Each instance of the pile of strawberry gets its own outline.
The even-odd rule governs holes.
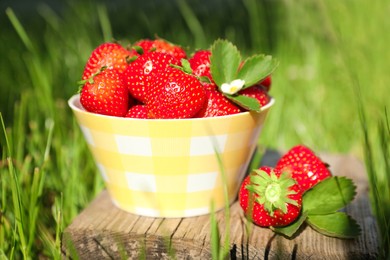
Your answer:
[[[342,238],[352,238],[358,236],[361,230],[357,222],[344,212],[339,211],[354,199],[356,187],[351,180],[344,177],[332,176],[327,164],[322,161],[312,150],[302,144],[293,147],[279,159],[275,167],[263,166],[251,172],[243,181],[239,192],[239,202],[249,220],[261,227],[269,227],[276,232],[289,237],[293,237],[305,222],[315,230],[327,236]]]
[[[258,55],[242,61],[240,54],[235,46],[226,40],[218,40],[208,49],[198,50],[188,57],[184,48],[160,38],[151,40],[143,39],[126,48],[118,43],[103,43],[93,50],[85,66],[82,77],[80,99],[81,103],[86,110],[95,113],[113,116],[135,118],[164,119],[199,118],[228,115],[250,110],[260,111],[261,106],[267,105],[271,98],[268,93],[271,85],[271,74],[278,64],[270,56]]]

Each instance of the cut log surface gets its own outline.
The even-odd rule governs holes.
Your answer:
[[[128,213],[117,208],[111,201],[107,192],[103,191],[63,232],[62,243],[63,257],[74,259],[211,259],[211,228],[210,215],[188,218],[178,218],[174,219],[143,217]],[[317,233],[308,226],[304,227],[294,238],[290,239],[276,234],[269,229],[256,226],[246,220],[237,201],[230,206],[230,259],[376,259],[378,250],[378,235],[376,223],[371,211],[368,192],[368,183],[363,163],[353,156],[321,154],[320,157],[329,164],[333,175],[344,176],[352,179],[357,187],[357,196],[344,210],[358,222],[362,229],[362,234],[355,239],[340,239],[328,237]],[[273,166],[280,155],[274,151],[267,151],[263,158],[262,165]],[[223,244],[226,224],[224,210],[216,213],[221,236],[221,244]]]

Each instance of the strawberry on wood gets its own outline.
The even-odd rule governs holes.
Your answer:
[[[311,149],[303,145],[296,145],[290,149],[287,153],[283,155],[277,163],[275,168],[281,171],[288,171],[292,176],[296,180],[303,191],[309,190],[315,185],[321,181],[327,178],[333,176],[328,168],[328,164],[324,163]]]
[[[239,202],[247,217],[257,225],[264,227],[280,227],[288,225],[298,218],[302,205],[302,191],[291,176],[286,172],[281,172],[268,166],[264,166],[256,170],[246,177],[242,183],[239,193]]]

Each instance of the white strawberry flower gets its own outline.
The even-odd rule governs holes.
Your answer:
[[[245,84],[245,80],[237,79],[236,79],[228,83],[223,83],[221,86],[221,90],[223,93],[232,95],[236,93],[243,88],[244,84]]]

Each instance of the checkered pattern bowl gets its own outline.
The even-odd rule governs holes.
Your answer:
[[[155,217],[188,217],[206,214],[210,213],[210,202],[214,201],[215,211],[225,207],[221,166],[218,162],[217,152],[222,162],[223,171],[226,175],[227,185],[230,203],[235,199],[242,180],[246,172],[269,108],[274,104],[273,98],[269,105],[263,107],[260,113],[248,112],[227,116],[208,118],[186,119],[137,119],[106,116],[87,112],[80,103],[79,95],[74,95],[68,102],[75,115],[87,143],[104,180],[107,189],[114,204],[121,209],[139,215]]]

